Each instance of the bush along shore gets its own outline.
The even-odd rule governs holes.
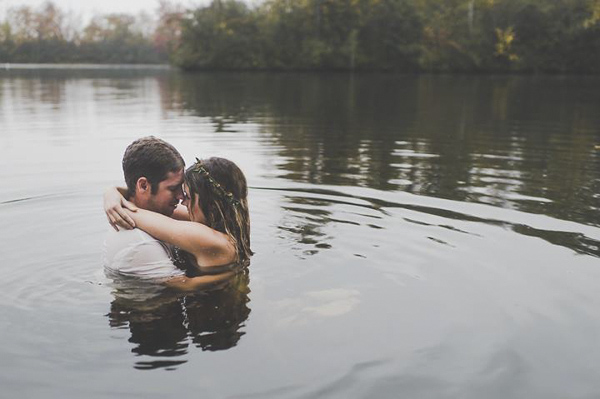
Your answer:
[[[239,0],[214,0],[208,6],[190,9],[163,1],[153,19],[116,14],[96,17],[82,30],[65,27],[66,15],[50,2],[37,11],[26,7],[10,10],[6,19],[0,26],[0,62],[167,62],[188,70],[347,70],[417,72],[515,72],[600,73],[600,0],[272,0],[251,7]],[[30,21],[29,27],[22,21]]]

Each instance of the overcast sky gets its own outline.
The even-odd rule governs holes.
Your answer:
[[[143,10],[152,14],[154,13],[158,6],[158,0],[53,0],[53,3],[65,11],[72,10],[81,15],[83,19],[87,19],[91,15],[98,13],[102,14],[115,12],[122,13],[137,13]],[[7,8],[24,5],[37,7],[46,2],[48,0],[0,0],[0,16],[4,16]],[[173,2],[188,6],[208,4],[210,0],[178,0]]]

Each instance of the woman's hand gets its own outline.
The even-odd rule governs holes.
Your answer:
[[[190,277],[179,277],[173,278],[165,282],[166,285],[177,290],[186,292],[199,290],[208,288],[213,289],[221,288],[225,285],[230,282],[235,273],[230,271],[215,275],[202,276],[189,278]]]
[[[126,210],[136,212],[138,208],[132,203],[126,200],[116,187],[111,187],[104,192],[104,210],[110,225],[117,231],[119,231],[119,227],[128,230],[132,229],[136,227],[134,220],[129,216]]]

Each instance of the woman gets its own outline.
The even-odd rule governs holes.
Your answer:
[[[184,198],[183,205],[187,208],[187,212],[178,206],[172,218],[150,211],[137,208],[119,195],[118,202],[125,205],[123,210],[134,222],[137,227],[159,240],[170,244],[178,248],[178,257],[184,258],[198,271],[205,276],[169,280],[166,284],[177,288],[188,289],[196,286],[201,287],[203,279],[212,282],[218,276],[231,276],[233,267],[247,262],[252,254],[250,247],[250,226],[247,199],[247,183],[242,171],[232,162],[226,159],[214,157],[206,160],[199,160],[187,169],[184,176]],[[190,280],[197,283],[191,285]]]

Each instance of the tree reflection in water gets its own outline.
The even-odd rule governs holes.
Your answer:
[[[346,187],[362,187],[389,192],[399,192],[518,210],[530,214],[539,214],[592,226],[600,226],[597,203],[600,186],[600,152],[595,149],[600,141],[598,105],[598,79],[594,77],[467,76],[374,74],[203,74],[165,75],[158,78],[162,106],[167,111],[210,118],[216,133],[237,131],[244,123],[258,123],[261,137],[268,143],[266,154],[274,159],[274,166],[262,177],[312,186],[340,186],[339,195],[346,201]],[[280,224],[281,235],[298,238],[302,258],[327,248],[328,224],[349,222],[342,214],[327,214],[332,209],[314,199],[290,195],[285,198],[284,217]],[[581,253],[600,255],[597,241],[545,230],[526,229],[507,223],[508,227],[521,234],[534,236]],[[364,198],[376,211],[380,206],[375,198]],[[469,219],[469,215],[454,214],[455,218]],[[403,203],[395,203],[384,206],[406,207]],[[424,213],[440,212],[423,208]]]
[[[215,290],[183,295],[147,282],[120,276],[109,276],[113,281],[113,296],[110,311],[107,315],[111,327],[117,329],[129,329],[131,336],[129,340],[134,346],[131,351],[137,356],[142,356],[144,360],[138,360],[133,367],[137,369],[155,369],[160,368],[173,369],[188,361],[184,358],[191,344],[206,351],[225,350],[235,346],[244,334],[243,328],[251,310],[248,306],[249,298],[249,274],[246,270],[238,273],[227,286]]]

